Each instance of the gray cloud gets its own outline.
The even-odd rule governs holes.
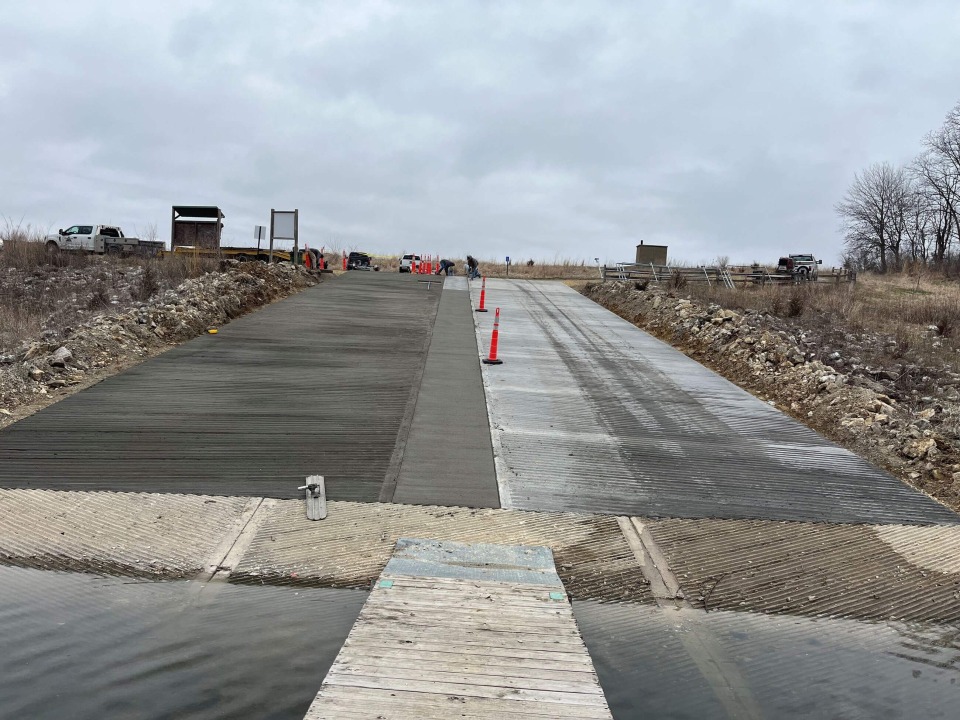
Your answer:
[[[311,244],[394,252],[411,249],[450,255],[625,259],[639,240],[669,244],[675,258],[703,262],[723,254],[739,261],[768,260],[784,251],[814,251],[833,263],[841,243],[833,207],[856,171],[874,160],[906,161],[957,100],[960,50],[952,38],[960,13],[954,2],[860,3],[602,3],[379,2],[27,3],[6,6],[0,33],[0,154],[0,214],[50,227],[108,220],[142,232],[152,222],[166,238],[170,204],[219,204],[227,214],[226,239],[243,243],[272,208],[300,208],[302,232]]]

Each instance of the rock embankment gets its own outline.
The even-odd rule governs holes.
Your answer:
[[[956,510],[960,510],[960,401],[955,385],[960,378],[943,377],[940,382],[924,386],[931,394],[901,388],[903,373],[915,370],[925,382],[930,380],[922,368],[890,368],[864,367],[855,361],[864,341],[884,343],[884,338],[851,338],[845,347],[834,338],[825,360],[818,330],[792,326],[766,314],[753,311],[738,312],[715,305],[704,305],[652,285],[643,289],[631,281],[588,284],[582,293],[629,321],[668,342],[764,400]]]
[[[318,282],[319,276],[301,268],[282,263],[269,266],[257,263],[241,264],[229,261],[219,271],[186,280],[174,289],[160,291],[145,302],[132,302],[126,307],[109,306],[101,313],[75,326],[48,325],[39,336],[10,351],[0,351],[0,428],[71,393],[255,309]]]

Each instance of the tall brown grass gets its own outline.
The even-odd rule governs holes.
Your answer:
[[[0,252],[0,353],[7,352],[24,343],[37,338],[46,330],[61,331],[100,313],[124,309],[132,304],[146,302],[162,291],[179,286],[184,280],[218,270],[220,263],[212,258],[169,254],[155,258],[98,256],[76,251],[50,253],[42,242],[43,234],[8,221],[6,227],[0,227],[3,248]]]
[[[587,280],[592,280],[600,278],[600,272],[596,264],[590,264],[583,260],[578,260],[557,257],[551,260],[541,260],[531,259],[521,260],[508,266],[503,262],[487,260],[479,260],[479,272],[487,277],[530,279]],[[464,269],[466,264],[464,259],[463,265]]]
[[[886,357],[943,366],[960,371],[960,288],[956,283],[934,278],[918,280],[902,275],[873,276],[863,274],[855,284],[811,284],[768,286],[739,286],[734,289],[703,283],[690,284],[683,292],[702,302],[740,311],[752,310],[790,319],[799,325],[837,333],[874,333],[886,337]]]

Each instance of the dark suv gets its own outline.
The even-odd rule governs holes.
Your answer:
[[[350,252],[348,256],[347,265],[347,270],[371,270],[375,269],[372,265],[371,258],[368,254],[360,252]]]

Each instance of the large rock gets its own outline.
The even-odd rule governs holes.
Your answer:
[[[72,353],[66,346],[62,346],[53,353],[48,360],[49,365],[56,367],[65,367],[67,363],[73,359]]]
[[[925,458],[929,454],[936,449],[936,441],[932,438],[922,438],[911,440],[905,443],[901,450],[901,454],[912,459],[920,459]]]

